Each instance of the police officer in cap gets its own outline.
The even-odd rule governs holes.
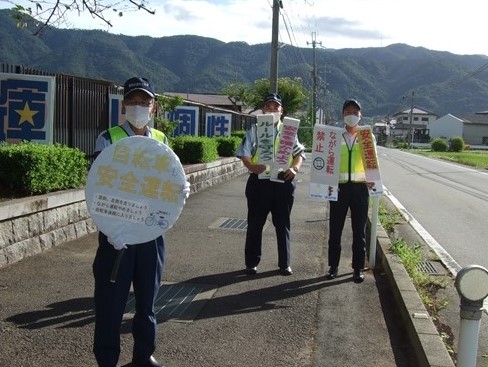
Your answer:
[[[155,367],[162,366],[153,356],[156,340],[156,318],[154,312],[154,302],[158,293],[164,264],[165,245],[163,235],[146,243],[127,246],[118,238],[108,238],[104,233],[99,232],[99,244],[93,264],[93,270],[95,281],[95,326],[93,351],[99,366],[116,366],[119,358],[120,350],[120,328],[131,284],[133,288],[136,302],[135,313],[132,324],[132,333],[134,340],[132,367]],[[95,149],[95,156],[99,154],[104,148],[117,141],[132,136],[145,136],[167,144],[167,137],[161,132],[148,126],[156,107],[154,89],[146,78],[135,77],[125,81],[123,104],[127,121],[121,125],[113,127],[102,132],[97,139]],[[111,282],[111,272],[119,251],[123,251],[115,282]],[[188,187],[184,187],[183,192],[189,192]]]
[[[278,254],[278,266],[280,274],[287,276],[292,274],[290,254],[291,249],[290,234],[290,216],[294,200],[294,193],[296,185],[294,179],[298,172],[304,156],[304,146],[295,138],[292,156],[289,167],[283,174],[284,183],[276,182],[266,179],[261,179],[257,176],[264,172],[267,167],[258,163],[259,159],[255,148],[258,143],[258,137],[256,131],[256,125],[252,125],[247,131],[241,145],[236,154],[242,161],[250,173],[246,186],[245,192],[247,200],[248,212],[247,218],[248,224],[245,243],[245,273],[249,275],[257,274],[257,267],[261,259],[262,233],[268,214],[272,213],[272,221],[276,231]],[[283,113],[283,103],[280,95],[273,93],[265,97],[262,110],[263,114],[274,114],[274,150],[278,147],[282,126],[281,117]]]

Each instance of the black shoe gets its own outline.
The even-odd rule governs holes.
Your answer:
[[[328,272],[326,273],[325,277],[327,280],[331,280],[336,278],[338,274],[338,268],[336,267],[330,267]]]
[[[133,366],[131,367],[165,367],[157,361],[152,355],[147,361],[143,362],[132,361],[131,365]]]
[[[256,275],[257,273],[257,267],[248,267],[244,270],[245,274],[250,275]]]
[[[363,282],[365,277],[362,269],[354,269],[353,276],[353,281],[356,283],[361,283]]]
[[[288,266],[287,268],[280,268],[280,274],[284,276],[288,276],[293,274],[292,268]]]

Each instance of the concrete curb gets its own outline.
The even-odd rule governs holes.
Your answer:
[[[377,256],[392,288],[393,293],[408,334],[409,339],[414,350],[420,367],[454,367],[455,365],[447,350],[445,345],[436,328],[417,291],[410,277],[402,263],[394,254],[390,252],[391,242],[386,232],[380,224],[377,225]]]

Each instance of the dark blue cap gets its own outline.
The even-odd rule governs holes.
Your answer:
[[[273,101],[277,103],[281,106],[283,105],[282,102],[282,98],[279,94],[275,93],[271,93],[266,96],[264,100],[264,104],[265,106],[267,102]]]
[[[139,77],[135,77],[126,81],[124,85],[124,97],[125,97],[130,93],[136,90],[141,90],[145,92],[153,98],[155,97],[155,94],[153,88],[149,82],[146,78]]]

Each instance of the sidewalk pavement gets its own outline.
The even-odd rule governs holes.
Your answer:
[[[155,357],[167,367],[229,367],[233,366],[286,367],[343,367],[364,366],[387,367],[417,367],[416,355],[410,343],[387,277],[382,270],[366,270],[364,283],[356,284],[352,281],[350,221],[348,217],[343,236],[343,250],[338,278],[329,282],[323,277],[327,269],[327,204],[308,199],[308,183],[311,162],[307,159],[298,178],[295,202],[292,214],[292,276],[281,276],[278,271],[275,233],[270,218],[263,234],[263,257],[256,276],[243,275],[245,230],[227,228],[226,217],[245,221],[247,212],[244,191],[247,178],[246,174],[191,195],[177,223],[166,235],[167,253],[162,295],[158,303],[158,339]],[[89,367],[96,366],[92,352],[93,324],[94,319],[92,263],[97,244],[95,233],[58,246],[45,252],[0,269],[0,366],[53,366]],[[132,347],[130,301],[121,331],[121,353],[119,366],[130,366]]]

